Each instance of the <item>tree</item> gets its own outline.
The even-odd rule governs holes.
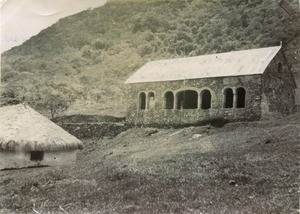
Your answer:
[[[57,94],[49,94],[47,98],[45,103],[46,107],[50,110],[51,118],[54,118],[57,113],[62,110],[67,110],[69,106],[69,104],[67,100],[63,97]]]
[[[35,103],[36,107],[40,109],[46,110],[50,112],[51,118],[54,118],[57,114],[58,113],[67,110],[72,102],[74,101],[74,98],[71,96],[72,92],[67,92],[63,90],[65,89],[54,89],[50,87],[46,87],[40,94],[41,98]]]

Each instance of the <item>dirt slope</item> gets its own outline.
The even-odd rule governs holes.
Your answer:
[[[299,208],[298,200],[299,194],[298,184],[299,166],[300,120],[300,113],[288,117],[271,121],[232,123],[220,128],[209,126],[174,129],[133,128],[124,132],[112,139],[104,139],[97,141],[85,141],[85,149],[79,153],[76,165],[60,167],[49,167],[4,171],[0,171],[0,213],[32,213],[36,211],[40,213],[170,213],[296,213]]]

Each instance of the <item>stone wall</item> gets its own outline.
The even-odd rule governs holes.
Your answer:
[[[299,50],[300,44],[300,34],[297,35],[283,47],[284,52],[288,61],[288,64],[293,75],[294,76],[297,87],[295,90],[295,101],[297,106],[297,110],[300,111],[300,48]]]
[[[262,77],[262,87],[263,91],[262,98],[263,96],[262,103],[262,113],[264,118],[267,118],[271,116],[286,115],[294,112],[295,108],[295,91],[296,85],[292,74],[288,67],[284,56],[282,52],[279,52],[274,58],[268,66]]]
[[[295,90],[295,102],[298,107],[298,111],[300,111],[300,72],[296,73],[295,71],[293,74],[297,87]],[[300,70],[300,66],[299,64],[299,68]]]
[[[97,139],[105,137],[114,137],[120,133],[128,129],[130,127],[123,123],[114,123],[106,122],[104,123],[57,123],[57,126],[58,125],[71,134],[80,139]]]
[[[221,120],[231,121],[240,120],[253,120],[261,117],[261,92],[262,88],[261,83],[261,75],[253,75],[249,76],[229,77],[208,78],[179,81],[129,84],[128,87],[128,101],[130,104],[128,108],[127,121],[128,123],[136,125],[172,126],[191,124],[198,124]],[[165,93],[168,91],[172,91],[176,98],[176,94],[183,90],[196,90],[200,98],[202,90],[209,90],[212,96],[211,107],[210,109],[201,109],[200,102],[197,109],[165,109]],[[232,88],[234,92],[239,87],[243,87],[246,91],[246,99],[245,108],[223,108],[224,97],[223,92],[228,87]],[[140,109],[139,105],[139,94],[142,92],[148,94],[152,92],[155,94],[155,106],[151,109]]]

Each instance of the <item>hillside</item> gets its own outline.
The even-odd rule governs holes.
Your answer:
[[[76,164],[69,166],[34,168],[0,171],[0,213],[141,213],[268,213],[295,214],[299,212],[299,169],[300,113],[285,118],[267,121],[229,123],[220,129],[212,126],[190,127],[179,129],[155,129],[133,128],[126,131],[113,138],[106,138],[99,140],[84,140],[85,148],[79,153]]]
[[[150,60],[181,57],[277,45],[282,41],[291,66],[298,62],[300,58],[298,49],[299,41],[300,23],[296,0],[288,1],[294,9],[295,15],[293,20],[280,8],[275,0],[262,1],[258,0],[233,1],[221,0],[217,1],[199,0],[174,0],[126,1],[112,0],[102,7],[82,12],[60,20],[55,24],[44,30],[21,45],[2,54],[2,79],[5,85],[4,96],[18,98],[50,116],[49,110],[55,108],[52,116],[57,113],[74,114],[108,114],[116,116],[123,116],[126,109],[126,88],[123,83],[132,73],[146,62]]]

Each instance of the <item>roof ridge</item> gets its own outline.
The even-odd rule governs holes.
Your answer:
[[[272,47],[268,47],[251,49],[235,51],[213,54],[179,58],[159,60],[148,62],[133,74],[125,83],[159,82],[160,81],[173,81],[187,79],[195,79],[215,77],[234,76],[238,76],[256,74],[262,74],[270,62],[282,47],[280,46],[274,46]]]
[[[184,59],[197,58],[204,56],[212,56],[226,54],[234,53],[239,52],[251,51],[265,49],[272,48],[276,48],[276,47],[280,49],[283,47],[281,46],[269,46],[271,47],[255,48],[251,49],[237,50],[225,52],[215,53],[211,53],[202,55],[187,57],[189,56],[185,57],[182,57],[166,59],[155,60],[145,63],[147,64],[152,62],[156,62],[174,60]]]

